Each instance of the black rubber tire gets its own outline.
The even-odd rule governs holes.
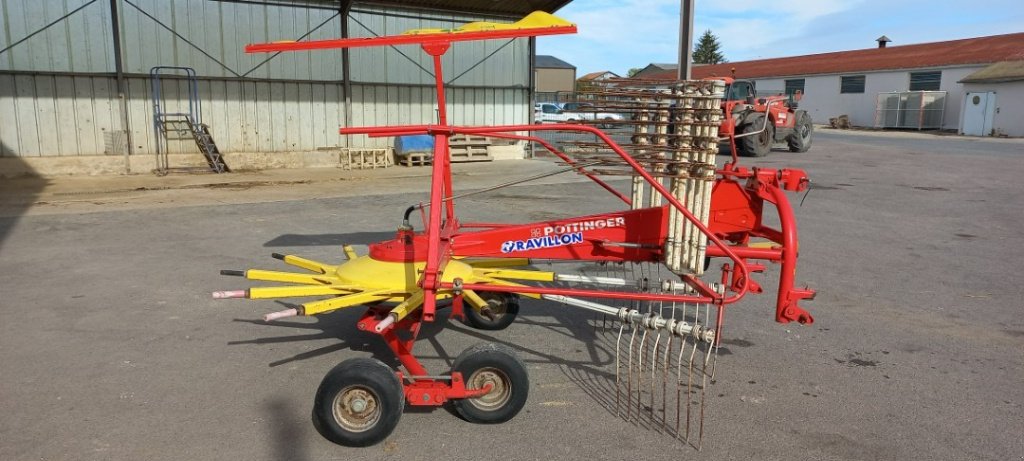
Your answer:
[[[315,397],[313,413],[317,428],[324,437],[337,444],[353,447],[363,447],[375,444],[385,439],[396,427],[401,417],[404,404],[403,386],[392,369],[379,360],[368,358],[354,358],[342,362],[329,371],[320,384]],[[352,415],[352,401],[345,401],[346,398],[355,398],[363,401],[364,411]]]
[[[787,137],[787,144],[790,151],[801,153],[807,152],[811,147],[813,131],[813,124],[811,118],[806,112],[802,112],[794,128],[794,132]]]
[[[473,423],[488,424],[503,423],[513,418],[526,404],[529,391],[529,380],[526,368],[509,347],[494,343],[484,343],[470,347],[458,356],[453,365],[453,372],[458,372],[462,374],[467,389],[479,389],[489,382],[496,386],[491,392],[483,396],[475,398],[454,400],[453,405],[457,413],[465,420]]]
[[[756,135],[747,136],[739,139],[739,154],[748,157],[762,157],[767,155],[770,151],[773,143],[774,135],[774,127],[769,123],[764,132]],[[741,134],[759,131],[765,123],[763,114],[759,114],[752,117],[749,122],[742,127]]]
[[[477,329],[495,331],[504,329],[513,323],[519,311],[518,295],[509,293],[487,292],[476,292],[480,297],[487,301],[495,318],[493,319],[479,312],[470,306],[466,306],[465,310],[466,318],[466,323],[470,326]]]

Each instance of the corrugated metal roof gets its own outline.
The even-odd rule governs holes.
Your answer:
[[[535,57],[534,64],[536,68],[554,68],[575,69],[576,67],[556,57],[548,55],[536,55]]]
[[[1024,81],[1024,60],[1006,61],[996,63],[975,72],[960,80],[960,83],[996,83],[1016,81]]]
[[[694,79],[712,76],[730,76],[734,67],[738,78],[755,78],[823,74],[837,74],[902,69],[927,68],[976,64],[989,64],[1001,61],[1024,59],[1024,33],[1002,35],[901,46],[894,46],[808,55],[695,66],[692,72]],[[660,79],[676,79],[676,71],[649,73],[645,78]]]

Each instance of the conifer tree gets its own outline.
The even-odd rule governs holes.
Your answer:
[[[693,62],[699,64],[717,64],[727,62],[724,56],[720,51],[721,47],[717,37],[710,30],[706,30],[698,40],[693,53]]]

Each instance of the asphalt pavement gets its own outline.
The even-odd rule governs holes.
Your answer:
[[[1024,321],[1019,270],[1023,268],[1024,143],[1019,140],[992,140],[819,130],[810,153],[798,154],[780,150],[746,164],[804,168],[814,182],[807,197],[792,195],[801,232],[798,282],[818,289],[817,299],[804,304],[817,320],[809,326],[775,324],[772,314],[777,265],[758,278],[768,291],[728,308],[715,382],[708,387],[702,452],[659,430],[615,415],[614,354],[617,330],[595,329],[593,316],[548,302],[524,301],[518,321],[502,332],[477,331],[457,321],[442,320],[425,328],[416,348],[430,371],[445,372],[462,349],[487,340],[511,346],[527,365],[532,386],[525,410],[502,425],[470,425],[444,408],[407,411],[390,439],[361,450],[334,445],[319,435],[310,421],[314,393],[325,372],[345,358],[373,356],[395,363],[378,337],[355,329],[356,309],[266,324],[258,317],[282,307],[273,301],[212,300],[210,291],[248,287],[246,280],[219,276],[219,269],[284,268],[270,253],[287,253],[340,262],[342,243],[361,245],[391,237],[405,207],[426,198],[426,169],[390,169],[385,172],[317,172],[319,179],[302,180],[303,172],[241,174],[220,187],[201,180],[159,188],[167,179],[99,178],[95,181],[144,181],[143,185],[68,186],[65,179],[46,180],[20,195],[6,183],[0,240],[0,460],[136,460],[505,459],[1024,460]],[[512,187],[460,200],[457,211],[464,220],[524,222],[617,209],[614,198],[577,177],[554,176],[537,185]],[[455,182],[464,190],[557,169],[553,163],[525,161],[461,166]]]

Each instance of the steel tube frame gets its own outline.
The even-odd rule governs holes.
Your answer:
[[[469,127],[430,125],[417,125],[386,127],[364,127],[342,128],[338,131],[343,134],[410,134],[415,133],[436,135],[467,134],[483,135],[489,133],[528,131],[576,131],[594,134],[625,162],[669,203],[683,214],[701,232],[707,236],[710,242],[722,248],[725,255],[735,263],[744,281],[734,295],[721,301],[725,304],[735,303],[745,295],[749,286],[748,271],[744,262],[735,252],[704,225],[677,199],[634,159],[601,130],[591,126],[571,124],[552,124],[550,125],[512,125],[485,127]]]

